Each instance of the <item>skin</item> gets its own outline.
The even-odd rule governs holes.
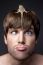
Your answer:
[[[14,28],[9,29],[11,28],[9,28],[7,35],[7,39],[4,35],[5,44],[7,45],[8,49],[8,51],[13,58],[19,61],[22,61],[28,59],[33,50],[34,46],[35,48],[36,41],[36,37],[34,32],[34,28],[35,27],[31,26],[31,29],[27,30],[19,28],[14,30]]]
[[[23,17],[26,18],[26,21],[30,20],[29,21],[32,21],[32,23],[31,23],[32,25],[30,25],[30,29],[27,30],[26,29],[24,29],[25,27],[23,28],[22,26],[21,28],[17,28],[17,29],[11,28],[12,27],[12,25],[10,25],[10,20],[12,23],[14,20],[16,20],[15,18],[16,18],[17,15],[17,20],[19,20],[20,21],[19,19],[18,19],[19,17],[18,17],[19,15],[17,14],[15,17],[13,14],[14,14],[14,12],[13,13],[9,13],[9,15],[5,18],[5,22],[7,21],[7,23],[6,26],[5,26],[5,24],[4,25],[6,28],[7,24],[10,25],[11,27],[9,28],[9,26],[8,27],[9,29],[8,29],[8,33],[7,30],[6,31],[7,33],[6,33],[6,36],[4,35],[4,40],[6,45],[7,45],[7,48],[8,48],[8,53],[0,57],[0,65],[43,65],[43,61],[42,60],[43,60],[43,58],[40,55],[36,55],[36,54],[32,53],[34,49],[36,43],[37,43],[37,40],[36,40],[36,35],[34,31],[34,27],[35,25],[33,23],[34,22],[34,19],[37,24],[38,22],[36,22],[37,21],[37,18],[34,12],[31,11],[29,11],[31,13],[29,14],[29,18],[27,18],[28,17],[28,15],[27,16],[28,13],[23,6],[20,6],[18,10],[17,13],[19,13],[20,12],[21,13],[20,19],[21,19],[21,24],[22,24],[22,19],[24,21],[23,24],[24,25],[25,20],[23,19]],[[23,12],[27,13],[26,15],[26,17],[25,17],[25,15],[23,16]],[[36,18],[34,18],[34,14]],[[11,15],[9,16],[9,15]],[[33,17],[32,16],[33,15]],[[6,19],[6,18],[8,18]],[[12,18],[14,18],[12,19]],[[25,24],[26,24],[27,22]],[[20,22],[19,22],[20,23]],[[26,25],[27,26],[27,25]],[[33,25],[34,25],[34,26]],[[19,26],[20,27],[20,26]]]
[[[38,54],[33,54],[32,53],[32,52],[34,48],[37,41],[36,38],[34,31],[34,27],[32,26],[31,25],[31,29],[27,30],[19,28],[15,30],[13,29],[15,28],[11,28],[10,30],[10,27],[7,34],[7,38],[4,34],[4,38],[5,44],[6,44],[8,48],[8,52],[10,53],[7,54],[2,55],[4,56],[0,56],[0,65],[43,65],[43,56]],[[33,55],[31,56],[30,57],[31,54]]]

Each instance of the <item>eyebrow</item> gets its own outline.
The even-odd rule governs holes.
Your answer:
[[[34,26],[32,25],[28,28],[26,29],[29,30],[31,29],[34,30]]]
[[[31,26],[30,29],[34,30],[34,26]]]
[[[24,31],[33,30],[34,32],[34,26],[32,24],[29,28],[25,29],[24,30]],[[19,29],[23,30],[21,28],[17,28],[15,29],[14,27],[10,27],[12,28],[8,28],[12,31],[14,30],[14,31]]]

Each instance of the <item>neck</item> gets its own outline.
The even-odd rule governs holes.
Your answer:
[[[14,59],[9,53],[8,55],[10,62],[11,65],[29,65],[29,61],[30,63],[31,58],[21,61]]]

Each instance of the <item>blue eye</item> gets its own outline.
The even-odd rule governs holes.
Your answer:
[[[31,36],[32,34],[33,36],[33,31],[29,30],[31,31],[27,31],[26,34]]]

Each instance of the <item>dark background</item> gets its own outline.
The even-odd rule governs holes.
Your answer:
[[[23,4],[26,9],[29,10],[29,9],[34,10],[37,14],[40,20],[41,27],[40,28],[40,32],[39,39],[37,45],[35,49],[35,52],[42,54],[43,54],[43,0],[0,0],[0,55],[1,55],[7,52],[6,46],[4,45],[3,36],[4,32],[3,34],[3,29],[2,22],[5,15],[9,10],[11,10],[15,9],[16,10],[18,8],[19,4]]]

